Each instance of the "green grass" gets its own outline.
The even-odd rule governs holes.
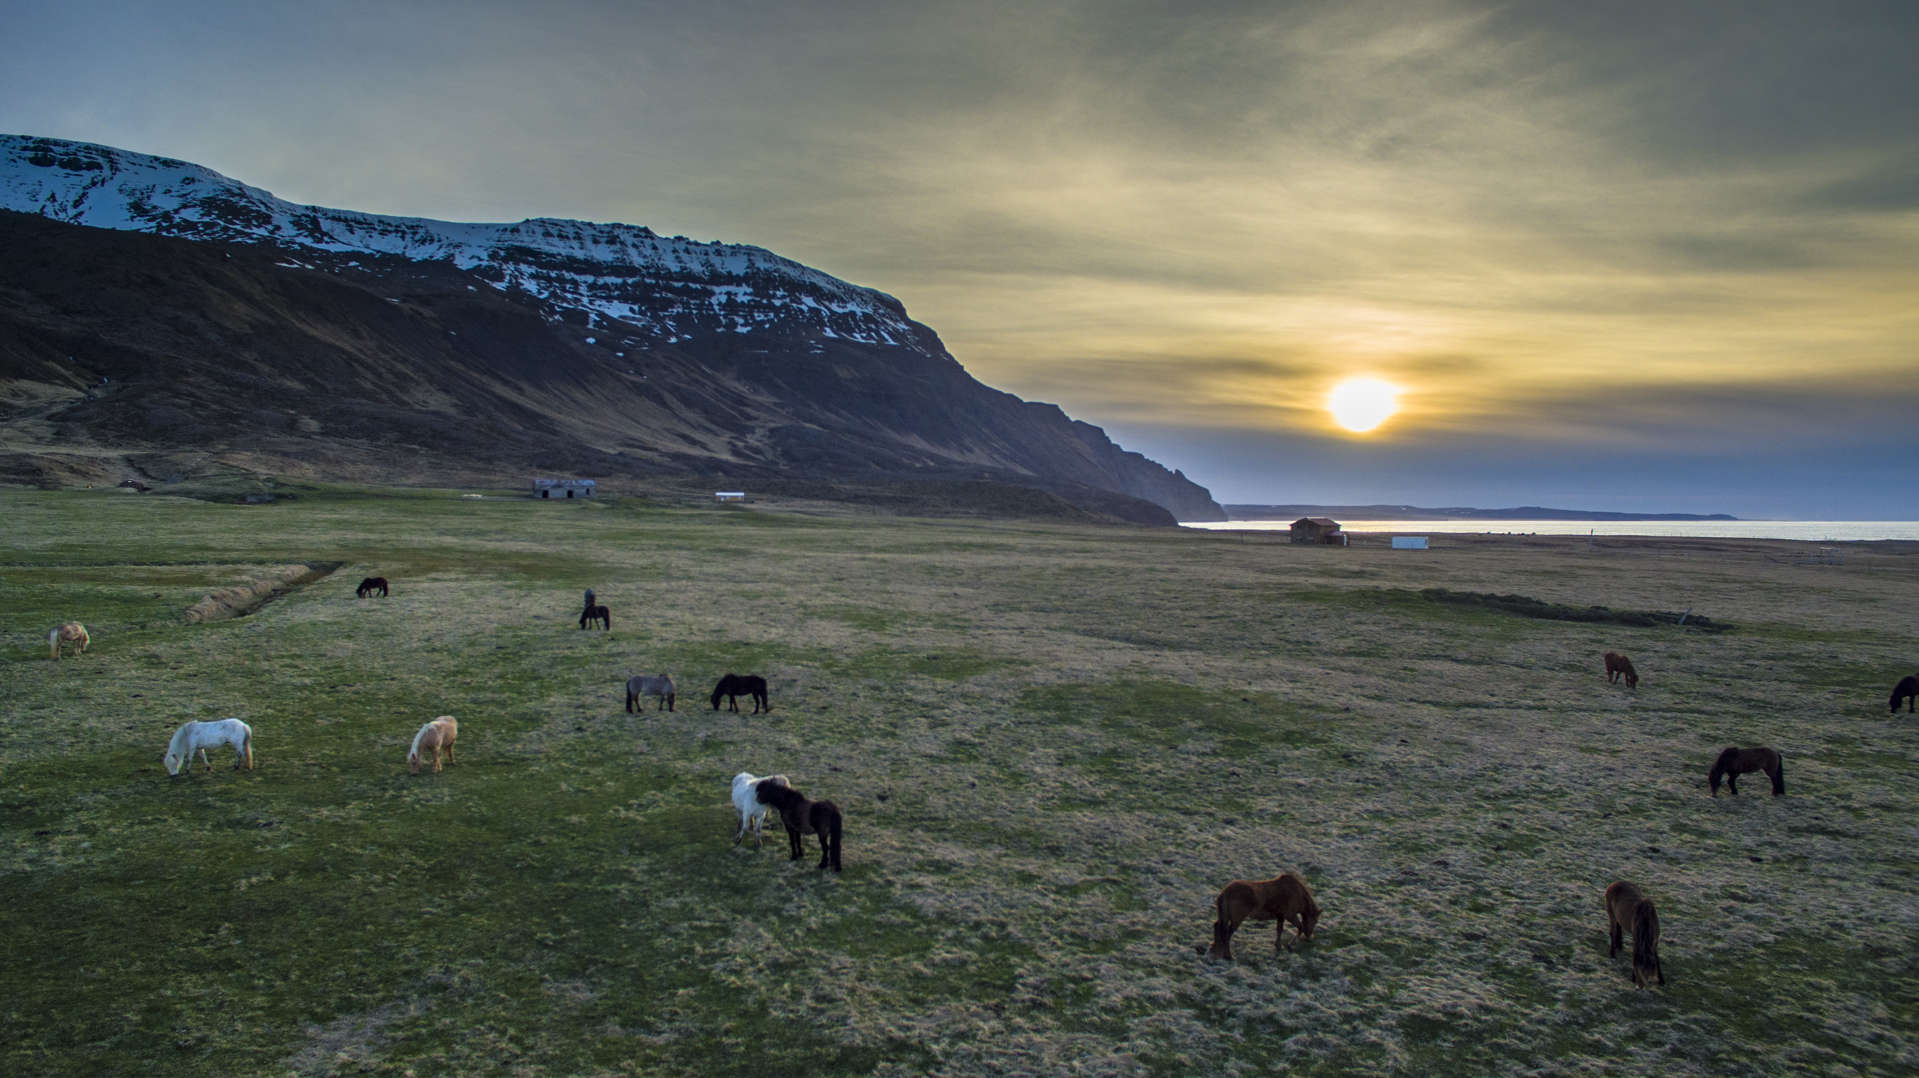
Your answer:
[[[679,508],[626,499],[567,504],[305,485],[273,505],[234,505],[217,483],[197,498],[0,491],[0,1021],[0,1074],[368,1074],[1607,1073],[1908,1072],[1919,1066],[1919,877],[1911,849],[1911,723],[1884,714],[1885,692],[1911,661],[1902,639],[1857,630],[1878,610],[1912,607],[1919,585],[1897,555],[1863,553],[1812,574],[1756,550],[1689,557],[1475,547],[1418,559],[1130,529]],[[844,873],[788,862],[784,833],[736,850],[727,783],[738,770],[784,774],[847,812]],[[1242,928],[1234,964],[1207,961],[1213,894],[1230,878],[1303,872],[1325,910],[1316,939],[1275,958],[1269,924]],[[1630,877],[1660,904],[1668,988],[1634,992],[1623,960],[1607,959],[1600,892]],[[1429,588],[1628,611],[1699,607],[1739,632],[1565,622],[1429,601]],[[167,778],[157,758],[179,722],[228,714],[254,725],[258,769]],[[1720,745],[1753,742],[1782,749],[1791,796],[1706,797],[1703,773]],[[286,564],[341,567],[239,618],[189,626],[182,615],[200,597]],[[457,765],[409,777],[402,756],[417,726],[443,712],[461,719]],[[713,712],[705,696],[726,670],[769,677],[771,714]],[[664,670],[679,678],[678,710],[623,711],[624,677]],[[45,630],[73,618],[95,632],[88,655],[47,660]],[[1601,651],[1628,650],[1643,676],[1636,693],[1603,682]],[[584,587],[614,609],[611,633],[576,629]],[[364,575],[391,579],[389,600],[354,599]]]

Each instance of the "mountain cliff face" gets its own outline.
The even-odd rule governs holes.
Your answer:
[[[85,456],[215,452],[320,476],[426,478],[518,469],[635,478],[666,473],[865,481],[889,478],[1008,481],[1065,494],[1103,492],[1149,501],[1179,519],[1225,519],[1203,487],[1111,442],[1100,429],[978,383],[898,301],[756,248],[662,237],[643,227],[541,219],[509,224],[459,224],[294,205],[195,165],[100,146],[0,135],[0,411],[1,454],[33,446]]]

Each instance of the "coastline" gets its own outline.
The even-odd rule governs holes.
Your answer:
[[[1713,541],[1767,541],[1823,544],[1873,542],[1919,543],[1919,521],[1798,521],[1774,520],[1688,521],[1410,519],[1341,521],[1342,530],[1355,546],[1375,537],[1383,543],[1393,535],[1433,535],[1505,538],[1561,538],[1600,542],[1630,538],[1651,539],[1691,539]],[[1287,534],[1292,522],[1279,520],[1236,520],[1224,522],[1181,522],[1182,527],[1194,530]]]

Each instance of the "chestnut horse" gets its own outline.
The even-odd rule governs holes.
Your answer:
[[[68,622],[57,626],[48,633],[52,659],[56,661],[60,658],[63,643],[77,643],[77,654],[84,654],[90,643],[90,637],[84,626],[77,622]]]
[[[376,592],[382,597],[388,597],[389,593],[388,581],[383,577],[369,577],[363,579],[356,590],[356,598],[366,598]]]
[[[1779,753],[1768,747],[1737,748],[1729,746],[1719,754],[1709,773],[1709,786],[1715,798],[1723,776],[1731,794],[1736,795],[1736,777],[1740,774],[1761,770],[1771,779],[1773,796],[1785,794],[1782,759]]]
[[[1321,911],[1304,881],[1292,873],[1284,873],[1268,881],[1239,880],[1229,883],[1216,898],[1217,919],[1214,925],[1214,939],[1209,956],[1232,960],[1230,938],[1244,920],[1276,920],[1275,951],[1277,955],[1283,945],[1285,929],[1289,922],[1294,926],[1298,939],[1311,939]]]
[[[432,771],[437,774],[441,771],[441,751],[445,753],[445,762],[450,765],[454,763],[454,748],[458,732],[457,721],[451,716],[440,716],[422,726],[416,734],[407,757],[407,765],[411,774],[418,774],[422,763],[423,755],[431,755]]]
[[[791,855],[789,860],[799,860],[804,852],[803,835],[818,834],[823,852],[817,868],[824,869],[830,866],[835,873],[841,871],[841,848],[842,814],[834,802],[809,800],[778,776],[759,780],[755,787],[757,801],[777,809],[788,836]]]
[[[1909,714],[1914,712],[1915,699],[1919,699],[1919,675],[1907,675],[1898,682],[1893,690],[1889,705],[1891,713],[1896,713],[1898,704],[1903,697],[1908,704]]]
[[[1655,906],[1632,884],[1622,880],[1609,885],[1605,893],[1605,902],[1610,924],[1610,944],[1609,957],[1617,957],[1622,945],[1622,932],[1629,928],[1633,936],[1632,957],[1633,980],[1636,987],[1647,987],[1655,978],[1661,987],[1666,983],[1657,950],[1659,924]]]
[[[1603,656],[1608,683],[1613,683],[1622,676],[1628,688],[1636,688],[1639,678],[1629,658],[1621,654],[1608,651]]]

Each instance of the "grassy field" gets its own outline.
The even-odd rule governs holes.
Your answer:
[[[112,493],[0,491],[0,1074],[1354,1074],[1909,1074],[1919,1069],[1919,723],[1885,709],[1892,682],[1918,665],[1919,554],[1883,545],[1808,565],[1783,544],[1440,540],[1432,552],[1293,547],[1267,537],[1002,522],[941,522],[610,502],[556,504],[428,492],[323,492],[259,507]],[[847,812],[844,873],[786,860],[784,835],[736,850],[728,785],[735,771],[778,772]],[[1269,925],[1242,928],[1233,964],[1203,957],[1220,885],[1299,871],[1325,910],[1316,939],[1276,957]],[[1616,878],[1635,880],[1660,907],[1667,988],[1634,991],[1625,955],[1609,960],[1601,893]],[[167,778],[159,757],[179,722],[231,715],[253,724],[258,769]],[[1526,597],[1561,608],[1700,612],[1724,631],[1523,617],[1512,604],[1447,601],[1426,589]],[[1748,775],[1739,797],[1708,797],[1704,775],[1719,747],[1756,742],[1784,753],[1787,798]],[[418,725],[444,712],[460,719],[459,763],[440,775],[408,776],[402,758]],[[246,616],[189,625],[185,612],[211,592],[274,579],[298,585]],[[703,697],[724,671],[766,675],[771,715],[714,713]],[[665,670],[680,679],[678,711],[623,712],[622,679]],[[48,661],[45,631],[72,618],[94,633],[86,656]],[[614,611],[611,633],[577,631],[579,595],[588,586]],[[1629,653],[1643,678],[1636,692],[1604,683],[1601,652]],[[365,575],[389,577],[391,599],[354,600]]]

